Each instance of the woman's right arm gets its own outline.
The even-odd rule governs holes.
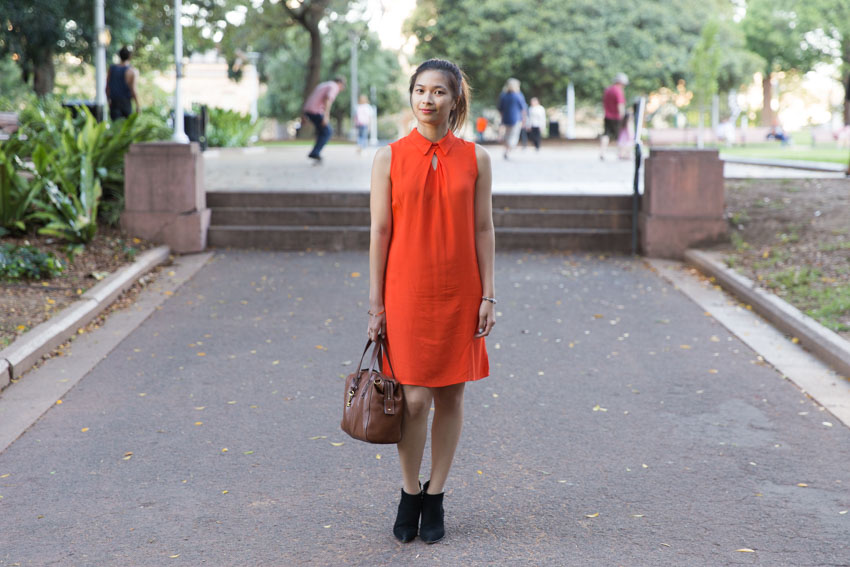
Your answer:
[[[368,331],[370,338],[375,339],[379,333],[385,333],[385,319],[383,295],[385,270],[390,239],[392,232],[391,188],[390,173],[392,150],[388,145],[377,151],[373,164],[371,176],[370,199],[371,226],[370,231],[369,266],[369,311],[376,315],[370,315]]]

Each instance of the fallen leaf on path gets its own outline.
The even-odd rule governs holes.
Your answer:
[[[755,553],[755,550],[748,548],[741,548],[734,551],[737,551],[735,552],[751,553]]]
[[[599,512],[591,514],[586,514],[585,516],[588,518],[595,518],[599,516]]]
[[[130,451],[126,452],[122,458],[122,460],[129,460],[132,458],[133,454],[133,452],[128,452]]]
[[[335,447],[338,447],[344,445],[344,442],[330,442],[331,445]]]
[[[681,347],[679,348],[686,350],[688,350],[692,348],[690,345],[684,344],[679,346]]]
[[[808,487],[808,484],[806,483],[798,483],[797,486],[800,487]]]
[[[314,436],[309,438],[309,440],[327,439],[327,436],[320,435],[322,436]]]

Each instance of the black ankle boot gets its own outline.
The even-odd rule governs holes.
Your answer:
[[[430,481],[427,481],[422,490],[422,500],[421,523],[419,533],[420,537],[424,542],[429,544],[438,542],[445,536],[443,499],[444,492],[436,495],[428,494],[427,491]]]
[[[403,543],[407,543],[413,540],[417,536],[419,520],[422,506],[422,491],[416,494],[408,494],[402,488],[401,493],[401,497],[393,530],[395,537]]]

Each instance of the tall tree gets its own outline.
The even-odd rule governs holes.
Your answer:
[[[617,72],[627,72],[632,90],[647,92],[663,86],[673,87],[689,73],[689,52],[698,40],[703,24],[724,0],[708,0],[698,3],[688,0],[649,0],[639,3],[625,3],[615,0],[536,0],[420,0],[405,28],[418,39],[417,58],[445,57],[456,61],[465,69],[480,98],[494,101],[506,78],[513,75],[521,80],[526,94],[539,97],[546,105],[560,103],[567,84],[572,81],[579,97],[596,101]]]
[[[804,6],[794,0],[748,0],[746,4],[746,15],[741,23],[745,35],[747,48],[761,57],[764,61],[762,85],[763,95],[762,125],[771,126],[775,123],[775,114],[771,106],[772,93],[772,81],[774,73],[785,71],[807,72],[813,68],[815,64],[826,59],[828,54],[810,41],[810,34],[813,30],[811,24],[795,9]]]
[[[694,94],[694,98],[697,105],[699,114],[698,127],[698,147],[703,147],[703,120],[706,106],[718,90],[718,79],[721,63],[720,48],[718,38],[720,25],[717,20],[708,20],[703,28],[700,39],[692,53],[691,62],[692,80],[689,85]]]
[[[0,0],[0,55],[7,55],[17,62],[24,82],[32,81],[34,91],[42,96],[53,91],[55,74],[55,56],[68,53],[90,63],[94,57],[94,0]],[[111,31],[112,41],[110,51],[115,52],[124,44],[134,46],[137,61],[159,68],[173,64],[173,11],[171,3],[158,0],[110,0],[105,3],[105,20]],[[226,15],[237,0],[185,0],[184,39],[186,52],[214,47],[216,31],[220,33],[227,27]]]
[[[358,82],[361,88],[360,94],[369,94],[371,86],[375,87],[377,98],[374,102],[381,112],[393,112],[401,107],[401,99],[398,94],[402,87],[399,83],[401,76],[399,63],[394,53],[383,49],[377,36],[368,30],[364,22],[337,21],[328,27],[328,32],[322,35],[323,43],[323,57],[320,72],[323,77],[338,75],[348,76],[350,65],[350,33],[358,38],[359,61],[358,70]],[[300,116],[307,77],[304,71],[309,57],[309,38],[300,27],[291,27],[278,34],[273,49],[264,53],[261,64],[268,89],[261,102],[261,114],[289,121]],[[332,108],[332,117],[338,124],[349,115],[349,108],[345,102],[351,84],[338,97]]]
[[[326,15],[326,10],[331,0],[294,0],[295,6],[290,6],[290,2],[281,2],[280,4],[289,14],[292,18],[308,32],[310,40],[310,54],[307,64],[307,74],[303,94],[304,101],[319,82],[321,74],[322,52],[322,39],[319,24]]]

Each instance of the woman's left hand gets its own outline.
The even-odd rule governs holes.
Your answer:
[[[482,300],[479,310],[478,331],[475,335],[475,338],[480,338],[488,336],[495,324],[495,305],[488,301]]]

